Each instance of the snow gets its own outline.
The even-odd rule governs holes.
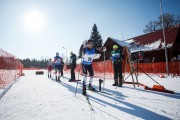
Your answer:
[[[145,46],[150,48],[153,49],[158,49],[161,43],[161,39],[158,40],[150,44],[145,45]]]
[[[174,90],[177,94],[169,94],[150,91],[144,90],[143,87],[139,87],[133,88],[133,85],[124,84],[122,88],[116,88],[112,86],[113,80],[105,80],[105,90],[108,94],[98,92],[98,93],[87,91],[94,111],[91,111],[85,97],[81,95],[81,82],[79,83],[76,97],[74,93],[75,91],[76,83],[68,82],[68,79],[61,77],[62,83],[58,83],[53,80],[47,78],[47,71],[45,71],[45,75],[35,75],[35,70],[24,71],[25,75],[20,78],[11,88],[0,100],[0,119],[3,120],[68,120],[101,120],[99,119],[108,120],[140,120],[144,119],[149,120],[167,120],[171,119],[178,120],[180,119],[180,100],[180,78],[174,78],[170,77],[164,78],[159,78],[157,75],[151,74],[150,75],[167,89]],[[151,86],[156,83],[143,74],[139,74],[139,82]],[[94,82],[94,86],[98,89],[99,78],[95,78]],[[126,81],[132,81],[130,76]],[[66,78],[70,76],[69,74],[65,74]],[[127,73],[125,77],[127,77]]]
[[[173,46],[173,42],[168,44],[167,43],[167,48],[169,48]],[[163,41],[161,44],[161,48],[164,48],[165,47],[165,43]]]
[[[161,39],[156,40],[152,40],[155,42],[149,44],[143,45],[139,45],[139,43],[137,43],[132,39],[127,40],[123,41],[117,39],[111,38],[113,40],[117,43],[122,46],[126,46],[130,48],[131,53],[139,51],[150,51],[160,49],[160,48],[164,48],[165,45],[164,44]],[[167,45],[168,48],[172,47],[173,43],[170,43],[168,44]]]
[[[114,38],[109,38],[111,39],[117,43],[122,46],[129,46],[129,43],[124,41],[119,40]]]

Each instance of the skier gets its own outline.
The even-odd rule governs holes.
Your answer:
[[[57,52],[55,57],[54,58],[55,71],[55,75],[56,81],[60,81],[60,69],[62,61],[62,58],[60,57],[58,52]],[[58,73],[58,77],[57,75]]]
[[[89,79],[89,84],[88,86],[89,90],[95,91],[97,90],[93,87],[92,86],[93,79],[94,73],[92,65],[92,62],[94,58],[96,53],[100,53],[102,52],[102,48],[97,48],[96,50],[93,46],[93,42],[92,40],[88,40],[87,43],[86,47],[83,49],[83,54],[82,52],[83,57],[82,64],[83,77],[84,75],[83,80],[83,86],[82,91],[83,89],[82,94],[85,95],[86,95],[86,87],[87,75],[87,71],[89,72],[90,80]]]
[[[122,61],[124,57],[124,56],[120,49],[119,49],[117,45],[114,45],[113,48],[113,52],[112,50],[111,55],[110,59],[111,59],[113,63],[114,75],[114,82],[113,86],[117,86],[122,87]],[[118,85],[118,81],[119,79],[119,83]]]
[[[47,64],[48,74],[48,79],[50,77],[51,79],[51,74],[53,63],[51,59],[52,58],[50,58]]]
[[[71,53],[70,59],[71,73],[71,79],[68,81],[71,82],[76,81],[74,69],[76,68],[76,56],[71,50],[70,55]]]

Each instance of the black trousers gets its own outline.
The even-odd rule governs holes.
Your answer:
[[[71,78],[72,80],[76,80],[75,75],[74,69],[76,68],[76,65],[72,64],[71,67]]]
[[[61,75],[62,77],[63,75],[63,71],[64,65],[61,65],[60,69]]]
[[[114,77],[115,83],[117,83],[119,79],[120,84],[122,84],[122,61],[118,62],[114,62],[113,65],[114,73]]]
[[[94,76],[94,71],[92,65],[93,64],[87,65],[82,64],[82,68],[83,74],[87,76],[87,70],[89,72],[89,76]]]

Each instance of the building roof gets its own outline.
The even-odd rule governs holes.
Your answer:
[[[162,49],[165,47],[164,43],[163,34],[163,30],[159,30],[157,31],[142,35],[132,38],[123,41],[109,37],[108,38],[104,45],[105,46],[111,46],[115,44],[119,45],[120,46],[127,46],[129,47],[131,52],[142,51],[148,51]],[[167,48],[171,48],[176,40],[176,39],[178,35],[180,25],[178,25],[168,28],[165,29],[166,40]]]
[[[129,39],[124,41],[125,42],[133,43],[131,42],[133,42],[139,45],[140,46],[152,47],[154,49],[159,49],[164,48],[164,41],[163,34],[163,30],[160,30],[146,34],[142,35],[132,38]],[[168,48],[172,47],[177,37],[179,31],[180,25],[180,24],[172,27],[170,27],[165,29],[165,31],[166,43]]]

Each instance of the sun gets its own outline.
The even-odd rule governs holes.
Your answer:
[[[24,23],[26,28],[32,31],[38,31],[42,30],[45,24],[45,20],[44,16],[40,11],[36,10],[32,10],[28,12],[27,12],[24,18]]]

